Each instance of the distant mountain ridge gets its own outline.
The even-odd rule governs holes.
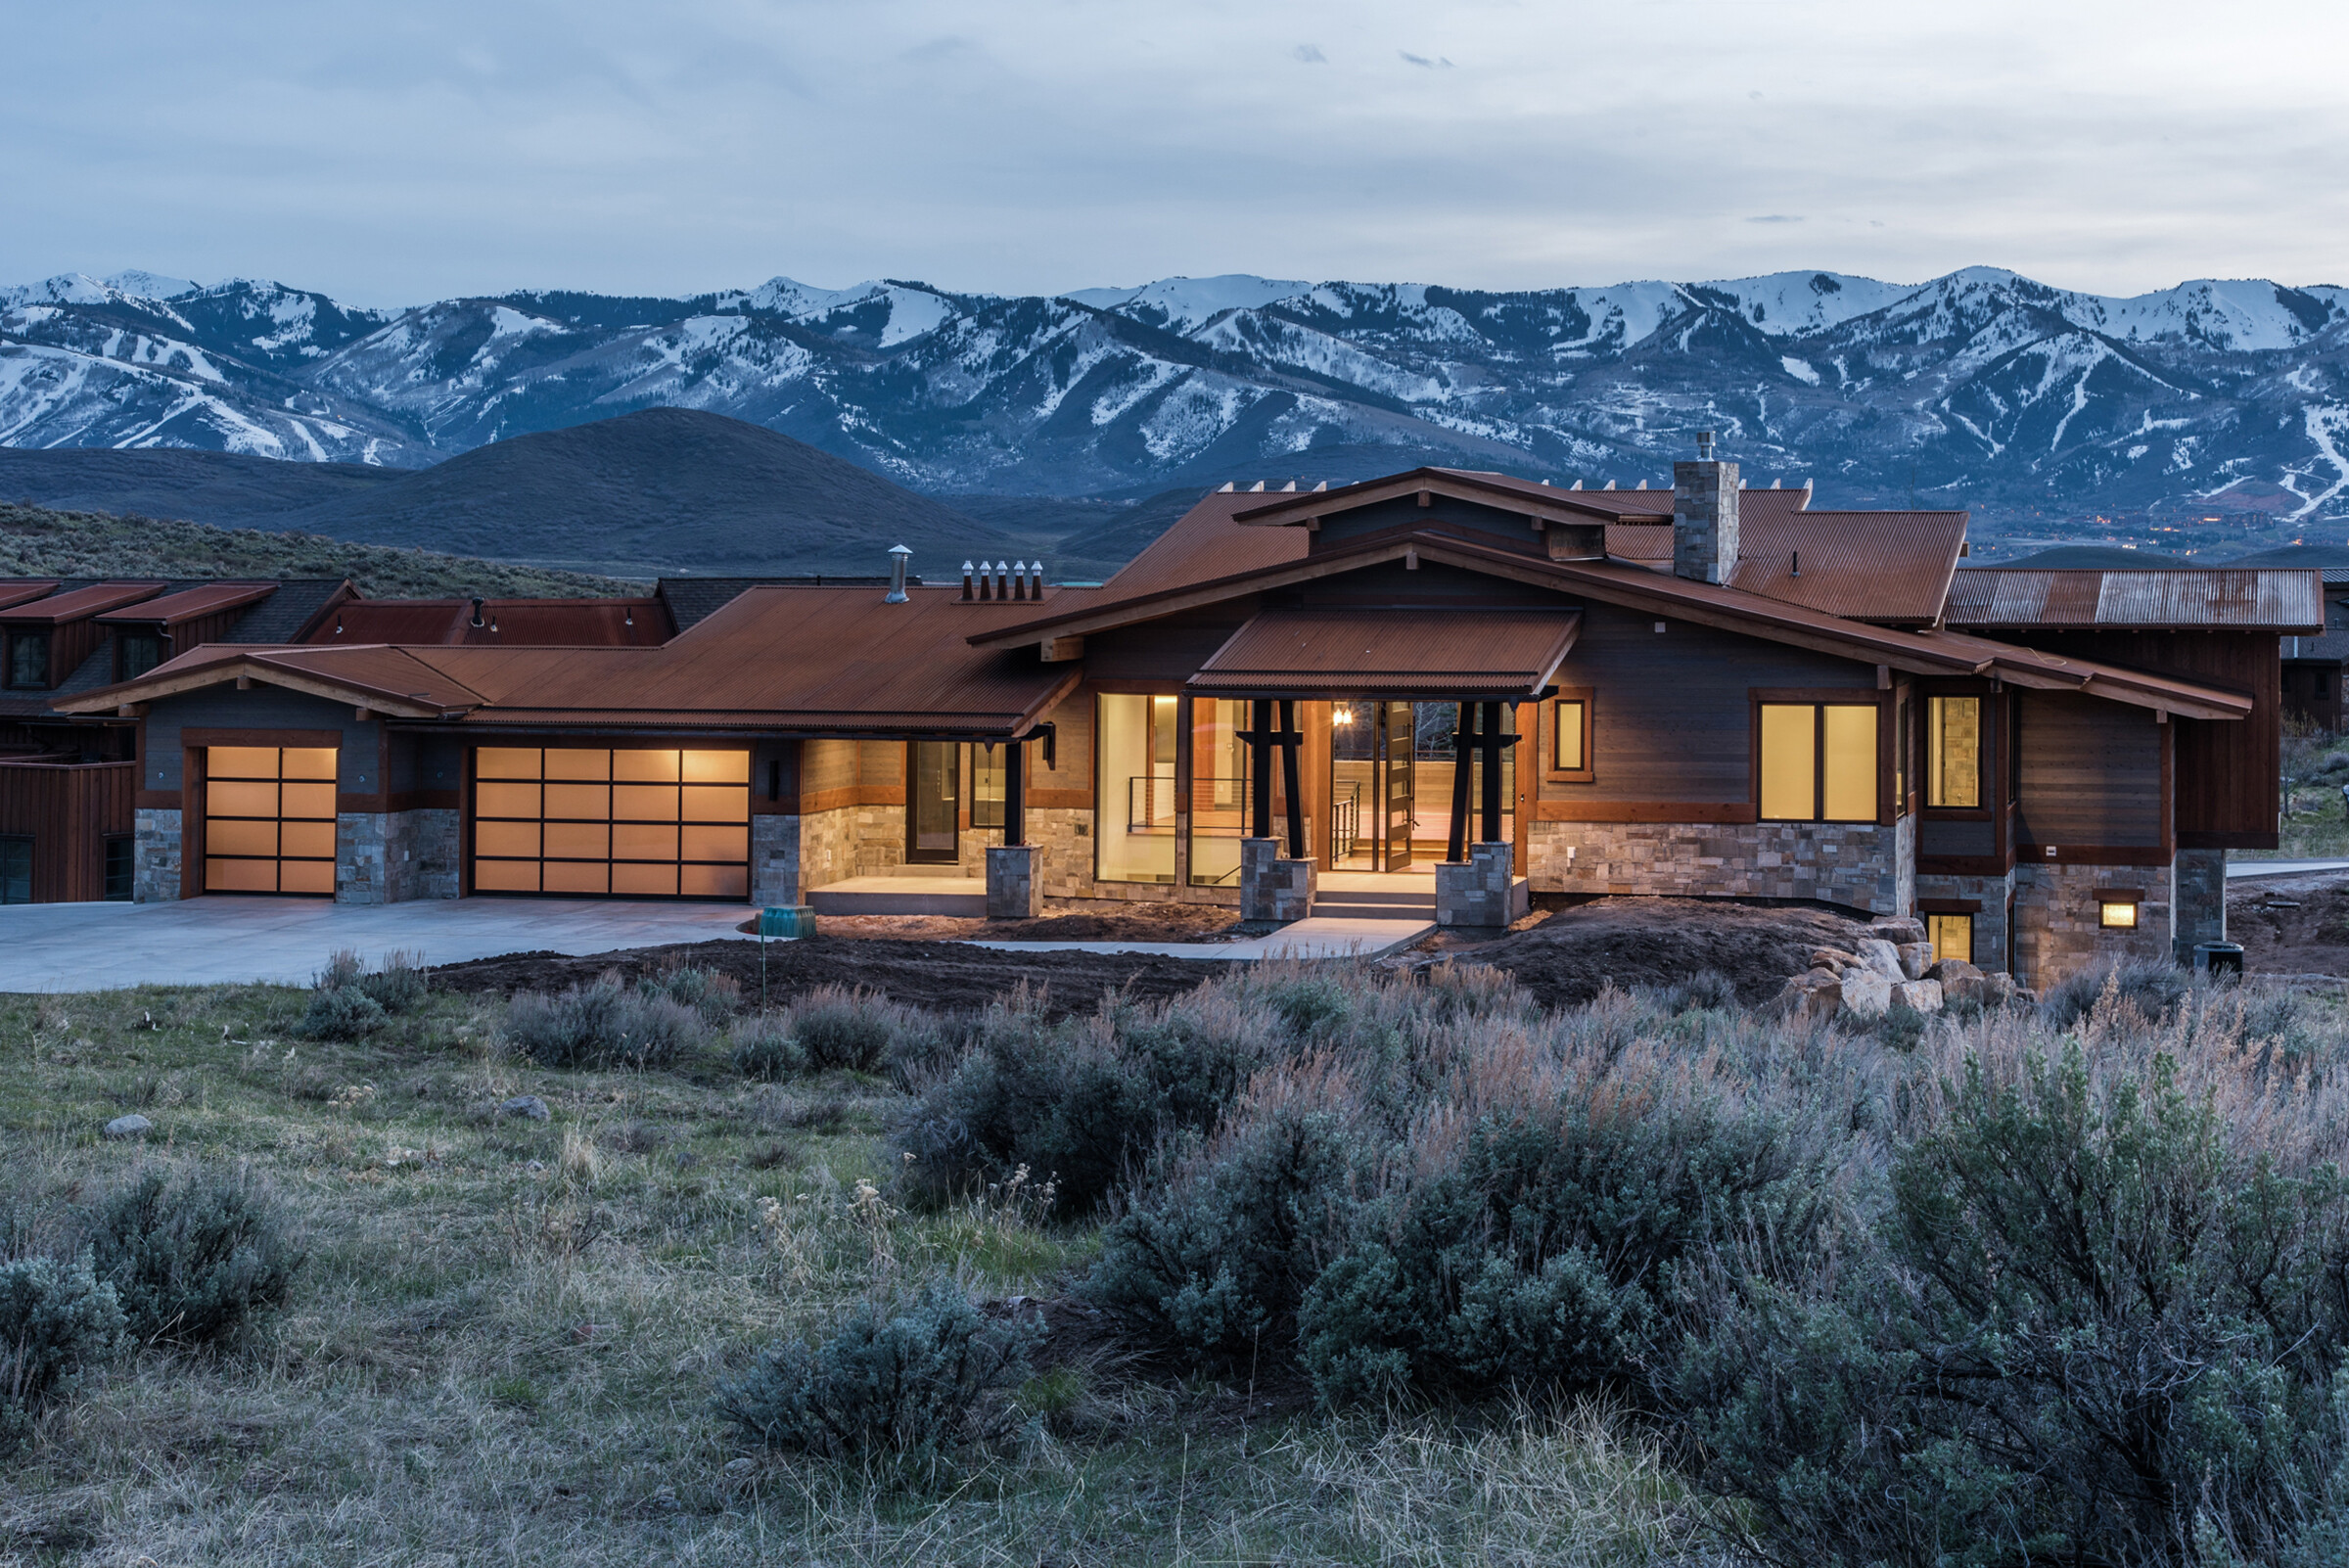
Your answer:
[[[1241,474],[1316,474],[1317,453],[1394,455],[1598,482],[1657,477],[1707,427],[1753,479],[1819,480],[1837,504],[1965,504],[1984,522],[2092,511],[2235,511],[2315,522],[2349,518],[2349,290],[2208,279],[2127,300],[2063,291],[1987,266],[1911,286],[1828,272],[1508,293],[1225,275],[1038,298],[961,294],[893,279],[830,291],[789,280],[677,300],[539,291],[378,312],[266,281],[69,276],[0,291],[0,445],[188,448],[414,468],[514,437],[666,404],[706,410],[768,428],[930,493],[1136,494]]]

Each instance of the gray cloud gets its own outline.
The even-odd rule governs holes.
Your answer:
[[[1186,10],[1181,28],[1149,12],[1088,7],[1081,28],[1063,0],[837,6],[809,0],[682,0],[657,9],[611,0],[417,0],[372,11],[272,0],[220,8],[117,0],[105,7],[32,7],[11,20],[12,89],[0,98],[0,142],[12,156],[0,281],[138,265],[180,276],[270,275],[376,304],[536,285],[676,294],[791,274],[829,285],[884,274],[1010,293],[1221,270],[1518,287],[1829,267],[1908,280],[1989,259],[2064,286],[2125,293],[2205,274],[2348,283],[2349,187],[2321,176],[2349,137],[2349,107],[2290,8],[2241,8],[2223,29],[2187,26],[2179,0],[1978,0],[1962,10],[1798,0],[1764,6],[1672,6],[1427,7],[1419,0],[1296,0]]]

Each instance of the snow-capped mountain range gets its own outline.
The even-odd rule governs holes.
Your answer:
[[[138,272],[0,289],[0,445],[183,446],[303,460],[420,466],[499,438],[661,404],[708,409],[776,429],[933,493],[1099,494],[1247,474],[1328,474],[1313,454],[1438,461],[1598,483],[1659,478],[1699,428],[1713,429],[1752,481],[1818,479],[1843,505],[1897,498],[1971,506],[1986,519],[2239,505],[2309,523],[2349,516],[2349,289],[2206,280],[2128,300],[2065,292],[1997,268],[1970,268],[1913,287],[1826,272],[1510,293],[1227,275],[1036,298],[961,294],[898,280],[828,291],[779,277],[755,289],[669,300],[543,292],[371,311],[268,281],[199,284]]]

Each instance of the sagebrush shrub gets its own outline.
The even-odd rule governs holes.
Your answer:
[[[774,1082],[806,1072],[808,1065],[806,1054],[782,1018],[763,1013],[740,1022],[733,1031],[732,1062],[738,1072],[756,1081]]]
[[[174,1186],[153,1170],[104,1203],[92,1221],[88,1238],[94,1266],[119,1301],[130,1334],[139,1342],[204,1350],[234,1347],[285,1303],[304,1257],[291,1239],[282,1216],[253,1186],[237,1177],[195,1176]]]
[[[768,1348],[749,1372],[720,1384],[714,1403],[719,1415],[754,1443],[834,1459],[879,1457],[917,1464],[936,1461],[962,1445],[1003,1436],[1016,1416],[1002,1396],[1027,1379],[1033,1333],[1009,1323],[990,1321],[954,1282],[938,1278],[891,1308],[867,1303],[853,1310],[829,1340],[819,1345],[788,1342]]]
[[[407,1012],[422,1004],[429,992],[421,953],[395,949],[385,954],[378,969],[359,978],[355,984],[388,1013],[396,1014]]]
[[[542,1065],[645,1068],[667,1067],[704,1040],[708,1032],[700,1014],[663,992],[649,993],[623,984],[617,973],[608,973],[589,984],[572,986],[559,994],[530,992],[515,993],[505,1011],[504,1034],[511,1044]]]
[[[297,1032],[306,1038],[345,1041],[361,1038],[388,1024],[389,1015],[385,1007],[357,984],[314,991]]]
[[[1773,1293],[1726,1277],[1710,1293],[1674,1388],[1685,1422],[1704,1444],[1708,1483],[1755,1509],[1779,1546],[1820,1561],[1930,1561],[1965,1543],[2005,1543],[1982,1561],[2189,1562],[2206,1536],[2256,1561],[2283,1561],[2310,1545],[2312,1528],[2341,1529],[2349,1410],[2349,1193],[2335,1165],[2295,1153],[2288,1134],[2296,1091],[2237,1103],[2276,1144],[2247,1144],[2214,1086],[2189,1091],[2168,1055],[2095,1070],[2076,1040],[2053,1062],[2023,1050],[1992,1067],[1976,1056],[1945,1089],[1934,1118],[1895,1158],[1880,1249],[1817,1268],[1806,1288]]]
[[[693,1010],[709,1028],[722,1028],[739,1010],[741,1003],[740,986],[728,975],[696,966],[681,966],[639,980],[638,991],[647,997],[664,997]]]
[[[113,1287],[96,1277],[91,1257],[85,1252],[69,1265],[40,1255],[0,1262],[0,1458],[11,1454],[24,1442],[41,1412],[73,1393],[83,1374],[115,1357],[120,1346],[125,1319]]]
[[[908,1010],[863,988],[851,989],[823,984],[785,1009],[784,1023],[810,1068],[869,1072],[882,1065],[900,1034],[914,1023]]]
[[[370,972],[354,949],[337,950],[317,978],[305,1015],[296,1029],[305,1038],[345,1041],[361,1038],[384,1026],[392,1014],[406,1012],[421,1004],[428,992],[419,954],[403,951],[388,952],[378,970]]]
[[[2140,960],[2116,964],[2099,964],[2079,971],[2049,988],[2042,999],[2041,1014],[2048,1027],[2058,1032],[2073,1029],[2095,1008],[2108,989],[2136,1009],[2147,1023],[2157,1023],[2172,1014],[2180,1002],[2196,989],[2191,972],[2172,962]]]

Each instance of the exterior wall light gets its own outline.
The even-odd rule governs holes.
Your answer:
[[[2136,930],[2139,926],[2139,896],[2133,893],[2124,895],[2119,894],[2099,893],[2099,927],[2108,930]]]

